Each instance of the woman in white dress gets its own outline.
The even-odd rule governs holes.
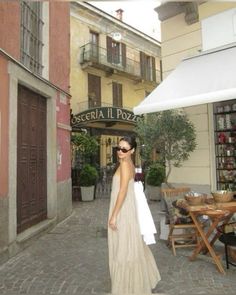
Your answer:
[[[154,258],[149,248],[144,242],[140,232],[135,201],[134,184],[135,168],[130,156],[135,152],[136,144],[134,137],[125,136],[121,139],[117,148],[117,152],[119,160],[119,165],[113,177],[108,226],[108,237],[109,259],[109,264],[112,290],[112,294],[152,294],[152,290],[160,280],[160,275]]]

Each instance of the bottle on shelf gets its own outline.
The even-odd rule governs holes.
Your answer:
[[[218,136],[218,143],[222,144],[226,142],[226,137],[225,133],[221,132],[220,132]]]
[[[236,191],[236,100],[231,100],[214,104],[215,117],[215,125],[216,161],[217,189]]]
[[[217,128],[218,130],[222,130],[225,129],[225,117],[223,115],[219,115],[221,116],[218,116],[217,123]]]
[[[232,157],[234,154],[234,150],[233,146],[230,145],[226,147],[226,156],[228,156]]]
[[[233,138],[231,133],[229,133],[227,140],[228,143],[233,143]]]

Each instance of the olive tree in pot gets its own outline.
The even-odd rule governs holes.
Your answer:
[[[95,185],[97,181],[98,177],[98,173],[97,169],[89,164],[85,164],[82,168],[80,174],[79,180],[79,184],[81,189],[81,195],[82,201],[90,201],[94,200],[94,191]]]
[[[150,200],[154,200],[158,201],[161,200],[161,186],[165,179],[165,169],[164,165],[158,162],[151,164],[147,170],[146,179],[145,177],[146,186],[145,191],[146,195]]]
[[[196,132],[193,124],[188,117],[187,114],[178,110],[166,110],[168,111],[159,112],[146,115],[138,120],[135,130],[140,141],[140,146],[143,147],[141,155],[142,158],[147,167],[152,159],[152,152],[158,152],[158,160],[165,162],[166,170],[166,176],[164,182],[168,187],[173,187],[168,181],[170,175],[173,167],[181,167],[184,161],[188,160],[191,153],[196,149]]]

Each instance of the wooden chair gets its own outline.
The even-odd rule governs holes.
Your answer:
[[[191,190],[187,187],[179,187],[181,188],[165,189],[161,190],[163,197],[166,203],[166,207],[168,212],[166,212],[167,216],[167,220],[169,224],[168,245],[172,247],[173,254],[176,256],[176,248],[189,247],[194,247],[199,244],[198,233],[195,225],[190,221],[192,223],[176,223],[174,216],[174,209],[173,202],[180,199],[184,199],[185,194]]]

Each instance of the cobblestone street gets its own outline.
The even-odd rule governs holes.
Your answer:
[[[20,294],[78,294],[82,295],[97,294],[104,294],[109,293],[110,285],[108,267],[106,227],[109,199],[98,199],[92,202],[75,202],[72,215],[52,230],[35,241],[27,248],[4,264],[0,266],[0,294],[7,294],[11,295]],[[202,256],[198,256],[197,260],[191,263],[188,259],[192,249],[185,250],[178,249],[176,258],[166,246],[165,241],[158,240],[156,245],[152,245],[152,250],[155,256],[162,278],[155,291],[157,294],[162,293],[170,295],[186,294],[203,294],[216,295],[221,294],[234,295],[236,288],[236,269],[231,266],[229,270],[226,270],[226,275],[221,275],[217,270],[214,264],[207,258]],[[159,229],[159,209],[160,203],[151,201],[150,205],[157,228]],[[223,246],[219,250],[223,251]],[[225,267],[225,261],[223,263]]]

